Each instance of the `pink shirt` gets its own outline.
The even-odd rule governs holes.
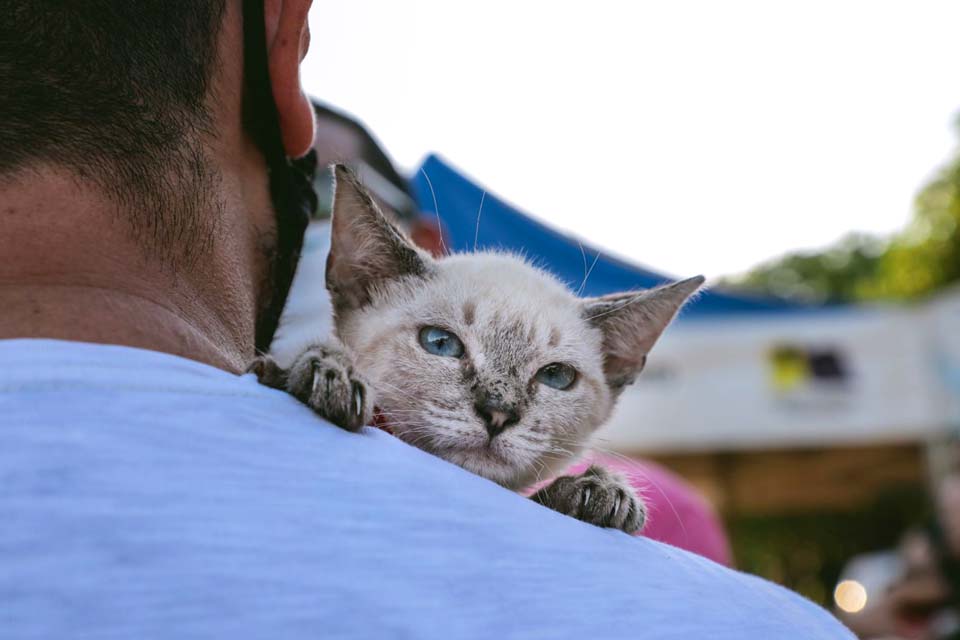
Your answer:
[[[580,473],[593,463],[618,472],[627,478],[631,484],[645,500],[648,510],[647,522],[643,530],[637,534],[693,552],[726,566],[732,566],[732,559],[728,540],[722,524],[712,508],[697,490],[675,473],[655,463],[630,459],[602,453],[591,453],[587,459],[571,467],[566,473]]]

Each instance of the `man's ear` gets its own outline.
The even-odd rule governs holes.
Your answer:
[[[656,341],[686,301],[704,282],[702,275],[645,291],[625,292],[584,300],[582,312],[585,319],[603,333],[604,373],[608,384],[615,394],[633,382],[644,366],[646,358]]]
[[[272,91],[277,108],[284,148],[287,155],[293,158],[300,158],[309,151],[313,143],[315,132],[314,110],[300,83],[300,64],[308,51],[310,39],[308,12],[313,0],[265,0],[266,43]]]
[[[343,165],[335,165],[334,170],[335,184],[330,251],[327,258],[326,283],[336,312],[359,308],[369,303],[373,292],[378,285],[395,278],[426,275],[434,261],[426,253],[419,249],[398,229],[386,219],[370,195],[357,180],[353,173]]]

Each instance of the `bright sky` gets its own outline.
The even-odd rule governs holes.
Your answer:
[[[960,1],[691,2],[484,0],[316,0],[311,14],[312,47],[303,79],[310,93],[354,114],[367,124],[402,168],[414,169],[428,152],[436,151],[492,191],[542,219],[612,252],[673,275],[735,273],[790,249],[823,246],[850,230],[891,232],[907,221],[914,193],[954,148],[952,121],[960,106],[957,62],[960,58]]]

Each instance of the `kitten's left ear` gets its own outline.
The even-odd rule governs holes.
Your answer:
[[[371,293],[378,285],[395,278],[424,275],[433,261],[426,253],[419,249],[385,217],[370,195],[348,168],[338,164],[334,168],[335,189],[331,227],[331,245],[326,268],[326,283],[336,312],[362,307],[370,301]]]
[[[586,299],[583,303],[583,317],[594,326],[600,329],[603,335],[604,372],[608,384],[615,394],[633,382],[644,366],[648,354],[661,334],[685,302],[704,282],[702,275],[689,279],[644,291],[627,292]]]

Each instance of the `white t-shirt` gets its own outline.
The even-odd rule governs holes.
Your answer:
[[[333,313],[331,300],[325,285],[325,269],[330,247],[330,220],[312,221],[306,231],[296,274],[284,309],[279,328],[271,344],[271,354],[281,365],[288,367],[305,348],[311,344],[327,339],[333,332]]]
[[[7,640],[30,638],[235,638],[457,638],[828,639],[853,638],[825,611],[787,590],[665,545],[588,525],[556,513],[373,429],[352,435],[327,424],[285,394],[258,385],[252,376],[240,377],[179,357],[136,349],[46,340],[0,340],[0,636]]]

